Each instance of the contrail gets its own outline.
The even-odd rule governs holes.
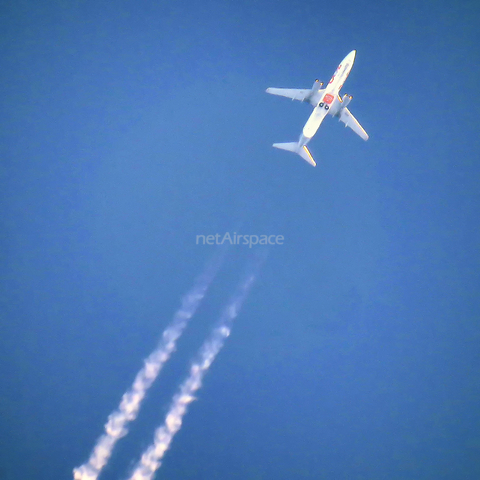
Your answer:
[[[173,398],[170,408],[166,416],[164,424],[155,431],[153,443],[146,449],[131,476],[129,480],[152,480],[156,470],[161,466],[161,461],[173,438],[180,428],[189,403],[195,400],[194,393],[201,387],[203,378],[216,356],[223,346],[225,339],[229,336],[232,324],[238,313],[256,277],[256,268],[250,273],[240,284],[231,300],[223,312],[217,325],[213,330],[210,336],[200,348],[198,360],[192,364],[189,375],[180,386],[178,391]]]
[[[196,281],[194,287],[182,299],[182,304],[180,308],[175,314],[173,319],[164,332],[157,348],[145,359],[143,368],[138,372],[132,385],[123,396],[118,409],[111,413],[105,426],[105,433],[100,436],[87,462],[73,470],[74,480],[96,480],[107,463],[111,455],[116,442],[127,433],[127,424],[136,419],[139,410],[146,393],[158,375],[163,366],[176,348],[176,342],[182,334],[190,319],[195,313],[220,267],[223,262],[223,251],[210,262],[205,271]]]

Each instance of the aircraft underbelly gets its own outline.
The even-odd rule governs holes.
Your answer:
[[[303,135],[307,138],[312,138],[315,134],[328,112],[324,107],[317,106],[313,111],[306,123],[303,129]]]

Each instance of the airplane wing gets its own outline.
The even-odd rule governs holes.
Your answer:
[[[311,93],[311,89],[299,89],[277,88],[267,88],[266,92],[273,95],[283,96],[289,98],[293,100],[305,101],[305,100]]]
[[[344,124],[350,128],[359,136],[364,140],[368,140],[369,136],[363,128],[349,110],[346,107],[341,110],[340,119]]]

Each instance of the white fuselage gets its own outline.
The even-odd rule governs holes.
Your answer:
[[[299,145],[306,145],[316,133],[326,115],[328,114],[331,106],[336,103],[339,92],[348,76],[352,68],[355,59],[356,51],[354,50],[348,54],[337,68],[330,81],[325,89],[319,89],[314,95],[313,102],[316,106],[305,125],[299,141]],[[331,114],[337,113],[332,111]]]

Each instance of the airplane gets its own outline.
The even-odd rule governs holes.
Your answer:
[[[282,143],[274,143],[273,147],[293,152],[299,155],[310,164],[315,167],[316,163],[306,144],[312,139],[327,114],[336,117],[364,140],[368,140],[369,136],[347,107],[352,99],[351,95],[345,94],[341,99],[339,92],[352,69],[356,54],[356,50],[352,50],[344,59],[338,67],[326,87],[322,88],[323,84],[316,79],[311,89],[267,88],[266,93],[281,96],[309,103],[314,106],[314,110],[307,121],[300,136],[298,142]]]

